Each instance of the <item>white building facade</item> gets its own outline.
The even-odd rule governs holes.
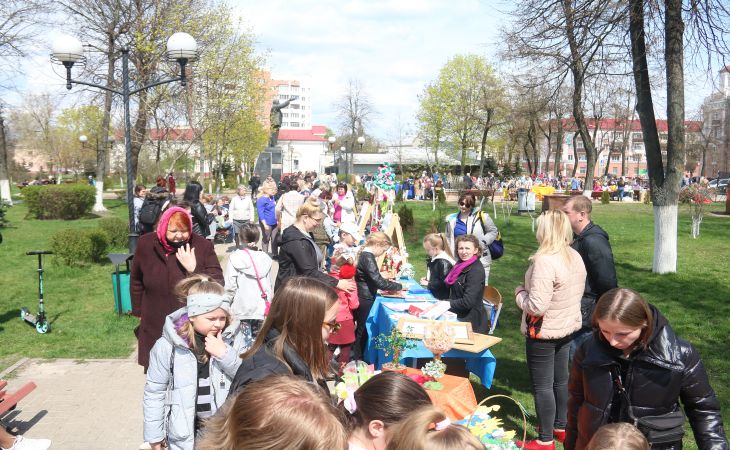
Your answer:
[[[282,109],[283,116],[281,129],[302,130],[312,129],[311,88],[297,80],[271,80],[272,89],[274,90],[273,99],[277,99],[282,103],[293,97],[297,97],[286,108]]]

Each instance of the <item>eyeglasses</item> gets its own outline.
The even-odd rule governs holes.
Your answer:
[[[459,202],[459,206],[465,207],[468,205],[464,202]]]
[[[317,224],[321,223],[324,217],[322,216],[321,216],[317,218],[311,216],[307,216],[311,219],[314,220]]]
[[[330,333],[336,333],[340,330],[341,326],[341,324],[335,321],[330,321],[332,322],[323,322],[323,326],[327,327]]]

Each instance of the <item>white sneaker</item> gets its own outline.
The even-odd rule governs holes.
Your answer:
[[[47,439],[35,439],[25,438],[20,435],[16,437],[13,446],[6,450],[45,450],[49,448],[51,444],[51,441]]]
[[[152,449],[151,445],[147,442],[144,442],[139,446],[139,450],[150,450]]]

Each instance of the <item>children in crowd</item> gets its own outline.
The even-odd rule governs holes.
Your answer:
[[[432,295],[439,300],[449,300],[450,287],[445,281],[446,277],[456,263],[447,242],[446,236],[441,233],[432,233],[425,236],[423,243],[424,248],[429,258],[427,265],[427,276],[421,279],[420,283],[428,288]]]
[[[376,259],[384,254],[392,245],[389,237],[384,232],[373,232],[367,238],[358,258],[356,276],[357,289],[360,306],[357,311],[356,317],[357,323],[355,334],[354,357],[361,360],[368,337],[365,326],[366,321],[378,290],[386,290],[393,291],[402,290],[402,284],[387,280],[382,276]]]
[[[259,250],[258,243],[260,236],[259,226],[252,222],[244,222],[239,225],[239,231],[237,237],[243,247],[233,252],[230,256],[224,274],[226,293],[231,303],[231,313],[236,319],[249,324],[253,339],[257,337],[269,308],[273,295],[271,275],[272,259],[266,252]]]
[[[644,436],[634,425],[624,422],[606,424],[597,430],[588,444],[585,450],[650,450],[650,445]]]
[[[484,445],[464,426],[452,424],[449,418],[441,411],[431,406],[427,406],[418,410],[393,427],[386,450],[484,450]]]
[[[246,327],[241,328],[238,321],[230,319],[229,304],[223,287],[211,278],[203,275],[196,275],[182,280],[174,289],[178,297],[187,299],[187,306],[167,316],[162,336],[152,349],[144,392],[144,440],[149,442],[153,450],[159,450],[163,448],[192,450],[203,420],[211,416],[226,400],[233,376],[241,363],[238,354],[249,347],[251,340]]]
[[[342,450],[347,449],[347,434],[339,420],[339,414],[326,396],[310,383],[293,376],[272,376],[252,383],[250,389],[244,389],[227,403],[223,411],[206,422],[204,435],[196,449],[201,450],[279,450],[300,449],[323,450],[327,449]]]
[[[338,234],[339,236],[339,241],[334,245],[333,256],[333,261],[336,268],[338,268],[344,264],[355,265],[359,249],[359,245],[362,239],[357,225],[350,222],[341,223]]]
[[[395,424],[404,419],[415,410],[420,407],[432,405],[431,401],[425,390],[417,383],[405,375],[395,372],[383,372],[374,376],[353,392],[348,392],[348,397],[340,403],[338,407],[343,413],[349,435],[349,450],[384,449],[391,434],[389,432]]]
[[[331,335],[328,340],[329,350],[336,354],[336,358],[341,368],[350,361],[351,351],[351,347],[355,340],[355,328],[353,312],[359,308],[359,300],[357,295],[357,291],[348,292],[340,289],[336,289],[339,301],[339,308],[336,319],[338,326],[340,327],[338,332]],[[354,278],[356,270],[354,266],[350,261],[339,266],[338,272],[333,272],[332,275],[341,279],[350,279]],[[339,354],[336,353],[339,347]]]
[[[232,395],[253,381],[277,374],[292,374],[310,382],[315,382],[323,386],[330,369],[330,356],[325,343],[330,335],[339,329],[336,319],[339,308],[337,293],[330,286],[309,277],[289,277],[275,293],[270,310],[252,347],[242,357],[243,361],[233,381]],[[326,386],[322,390],[328,392]]]

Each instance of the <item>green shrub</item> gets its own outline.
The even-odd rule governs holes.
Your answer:
[[[50,239],[52,251],[59,258],[67,265],[71,266],[76,265],[76,266],[94,262],[101,262],[106,255],[107,248],[109,243],[106,233],[100,229],[75,230],[71,229],[61,230],[53,234]]]
[[[122,248],[127,246],[129,230],[127,222],[117,217],[107,217],[99,220],[98,224],[100,229],[106,234],[109,244],[112,248]]]
[[[356,195],[356,200],[359,202],[366,201],[370,201],[370,195],[363,185],[359,185],[357,188]]]
[[[436,187],[437,203],[441,205],[445,205],[446,201],[445,191],[444,191],[443,187]]]
[[[604,204],[609,204],[610,202],[610,193],[607,191],[603,191],[601,195],[601,203]]]
[[[406,203],[403,203],[397,211],[400,219],[400,223],[403,229],[407,229],[405,228],[410,228],[414,225],[414,221],[413,210],[408,207]]]
[[[70,184],[35,186],[29,186],[23,189],[22,193],[28,208],[28,216],[38,219],[55,219],[72,220],[77,219],[90,212],[95,200],[95,188],[87,184]]]
[[[2,228],[6,226],[8,222],[6,218],[5,217],[7,210],[9,206],[8,202],[0,200],[0,228]]]

